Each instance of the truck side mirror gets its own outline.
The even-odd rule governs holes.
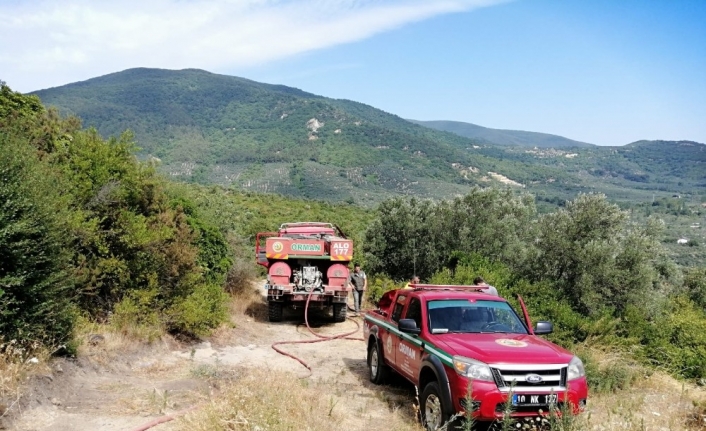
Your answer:
[[[534,334],[537,335],[544,335],[549,334],[553,332],[553,325],[551,322],[547,321],[537,321],[534,330]]]
[[[412,334],[420,334],[421,329],[417,327],[415,320],[411,319],[400,319],[398,323],[398,329],[402,332]]]

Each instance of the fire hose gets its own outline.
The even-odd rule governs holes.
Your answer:
[[[196,409],[199,405],[195,405],[188,408],[178,412],[168,415],[161,416],[136,428],[131,429],[131,431],[145,431],[158,425],[164,423],[168,422],[176,418],[186,414]]]
[[[313,292],[313,288],[309,293],[305,306],[304,315],[305,319],[305,323],[309,332],[314,335],[317,339],[287,341],[281,341],[273,343],[271,346],[275,351],[283,355],[291,358],[297,361],[305,367],[306,367],[309,372],[308,376],[301,377],[304,378],[310,377],[313,372],[311,367],[302,359],[277,347],[277,346],[295,344],[309,344],[340,339],[359,341],[364,341],[364,338],[351,336],[360,330],[360,324],[355,320],[351,319],[356,325],[356,329],[352,331],[328,336],[315,333],[309,324],[308,317],[308,308]]]

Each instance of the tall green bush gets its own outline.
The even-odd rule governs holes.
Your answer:
[[[681,297],[676,297],[671,299],[660,315],[653,322],[643,327],[642,344],[639,354],[646,362],[680,376],[688,378],[700,379],[706,377],[706,315],[702,309],[687,298]]]
[[[73,296],[68,277],[67,231],[63,219],[68,215],[63,206],[66,202],[57,189],[57,179],[50,170],[43,166],[25,140],[0,129],[0,340],[17,340],[23,343],[38,341],[48,344],[65,342],[69,336],[74,315],[71,300]]]
[[[94,130],[82,130],[78,119],[61,117],[54,111],[45,111],[37,98],[13,92],[3,84],[0,90],[0,136],[2,144],[3,190],[1,254],[0,273],[0,327],[3,333],[23,337],[64,338],[71,328],[71,309],[77,307],[95,318],[104,319],[116,311],[122,321],[157,326],[172,331],[202,336],[225,319],[225,296],[221,287],[232,262],[223,232],[199,216],[188,201],[175,202],[168,194],[164,180],[156,175],[153,166],[141,163],[133,156],[136,149],[131,133],[105,140]],[[30,332],[27,328],[32,321],[38,325]]]
[[[684,275],[683,284],[687,294],[691,300],[701,308],[706,310],[706,267],[701,267],[699,268],[687,268]]]

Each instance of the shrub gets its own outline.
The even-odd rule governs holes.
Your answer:
[[[690,299],[696,304],[702,308],[706,308],[706,267],[700,268],[689,268],[685,271],[683,284]]]
[[[22,344],[40,341],[48,344],[62,343],[69,337],[74,314],[71,302],[72,297],[67,272],[69,257],[67,252],[68,236],[63,220],[67,215],[64,199],[58,191],[57,180],[53,173],[41,164],[25,140],[0,128],[0,341],[18,340]]]
[[[672,299],[660,316],[647,327],[642,341],[644,345],[640,355],[645,361],[682,377],[697,379],[706,377],[706,316],[703,311],[687,298],[677,297]]]
[[[633,360],[629,359],[629,356],[622,352],[607,353],[594,349],[578,348],[577,353],[581,357],[585,367],[588,384],[592,393],[613,393],[630,387],[639,379],[650,373]],[[602,354],[600,361],[596,356]]]
[[[655,286],[659,284],[663,276],[658,270],[662,260],[666,260],[665,252],[656,237],[663,226],[658,220],[651,220],[645,225],[630,224],[628,220],[628,213],[620,210],[618,206],[608,202],[604,195],[580,195],[557,212],[542,216],[538,221],[537,236],[532,247],[533,255],[524,274],[531,280],[549,280],[560,290],[574,309],[584,314],[600,315],[607,309],[615,310],[619,314],[630,304],[652,305],[645,302],[655,296]]]
[[[221,286],[213,284],[200,284],[188,296],[181,301],[175,303],[168,313],[170,321],[170,328],[175,331],[182,333],[190,334],[197,337],[207,335],[220,324],[227,320],[228,314],[228,310],[226,305],[227,297]]]
[[[158,310],[154,309],[151,304],[157,292],[153,291],[136,291],[131,295],[124,298],[116,304],[111,318],[110,323],[117,331],[134,339],[149,343],[155,341],[163,333],[164,329]]]
[[[250,288],[257,275],[257,268],[252,255],[247,252],[253,250],[245,240],[234,233],[230,233],[227,238],[230,252],[232,256],[234,256],[232,265],[228,271],[226,278],[225,287],[226,292],[232,295],[237,295],[249,291]]]
[[[452,251],[456,250],[466,253],[476,252],[512,267],[520,265],[526,259],[527,251],[524,242],[529,233],[531,216],[536,212],[530,195],[516,196],[509,190],[475,188],[464,197],[437,203],[414,199],[406,200],[399,198],[388,200],[379,205],[376,218],[368,227],[365,235],[364,252],[370,273],[384,273],[395,279],[404,279],[416,272],[421,278],[429,278],[448,263]]]
[[[398,283],[383,275],[370,277],[368,284],[367,295],[367,300],[374,305],[378,302],[385,292],[404,287],[404,283]]]
[[[45,111],[36,97],[21,95],[0,84],[0,270],[0,334],[22,340],[63,341],[71,332],[73,311],[76,307],[98,319],[104,319],[115,311],[113,321],[121,327],[155,327],[201,335],[224,319],[225,296],[220,290],[232,263],[228,246],[221,231],[196,213],[195,206],[186,200],[172,202],[165,189],[165,181],[156,175],[153,166],[141,163],[132,155],[136,148],[130,133],[105,140],[94,130],[81,130],[78,119],[60,117],[55,111]]]

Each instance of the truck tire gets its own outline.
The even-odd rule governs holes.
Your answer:
[[[281,322],[283,318],[283,303],[275,302],[268,302],[268,318],[270,322]]]
[[[334,322],[340,323],[345,321],[347,316],[347,311],[346,304],[344,303],[334,303],[333,306],[333,316]]]
[[[434,431],[441,428],[449,419],[442,399],[440,395],[440,390],[437,381],[433,381],[428,383],[423,390],[420,401],[420,408],[422,424],[427,431]]]
[[[385,382],[389,373],[389,369],[384,361],[381,348],[379,343],[375,342],[370,346],[368,353],[369,377],[371,382],[375,384],[381,384]]]

